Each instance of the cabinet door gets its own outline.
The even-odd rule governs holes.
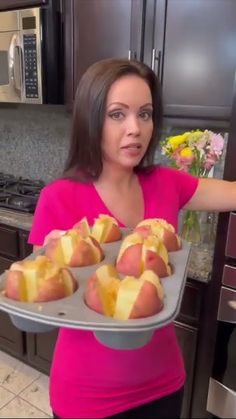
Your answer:
[[[49,375],[52,358],[57,337],[58,333],[58,329],[56,329],[46,333],[31,334],[33,333],[27,333],[27,337],[26,341],[27,345],[27,359],[30,365],[43,372]]]
[[[167,0],[156,0],[155,25],[153,51],[153,63],[155,63],[155,71],[161,75],[163,90],[164,110],[165,116],[207,117],[212,118],[230,119],[236,63],[235,47],[236,43],[236,0]],[[165,15],[165,28],[163,25]]]
[[[24,259],[25,258],[32,253],[33,249],[33,246],[27,243],[28,239],[29,233],[28,231],[20,231],[19,234],[19,247],[20,259]]]
[[[72,102],[77,85],[82,75],[89,66],[95,62],[102,59],[114,57],[129,58],[141,58],[141,52],[142,26],[143,0],[66,0],[64,6],[65,10],[65,54],[66,90],[65,94],[67,103]]]
[[[13,262],[13,260],[0,256],[0,274],[1,274],[7,269],[8,269]]]
[[[4,225],[0,225],[0,254],[8,256],[11,258],[17,259],[18,255],[18,233],[16,229]]]
[[[32,7],[43,5],[43,4],[48,3],[48,0],[1,0],[0,3],[0,10],[8,10],[21,8]]]
[[[25,334],[13,325],[8,314],[0,310],[0,350],[5,351],[14,356],[21,359],[23,357],[25,345],[24,346],[25,338]]]
[[[205,284],[195,281],[188,279],[185,286],[184,293],[181,305],[179,314],[176,320],[181,323],[189,325],[197,328],[200,327],[200,319],[203,296],[205,289]]]
[[[24,354],[24,343],[25,335],[13,325],[8,314],[0,310],[0,349],[7,352],[16,357],[21,358]],[[0,274],[2,274],[13,262],[17,257],[18,253],[18,240],[17,231],[6,226],[0,226],[0,252],[5,253],[13,257],[11,258],[0,256]]]
[[[193,328],[179,322],[175,322],[175,329],[176,333],[180,346],[182,350],[187,376],[185,387],[181,418],[189,418],[190,416],[191,399],[192,393],[193,378],[195,361],[195,357],[197,341],[197,329]]]

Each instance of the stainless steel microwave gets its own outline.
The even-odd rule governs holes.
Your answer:
[[[33,104],[52,103],[63,103],[62,88],[63,83],[61,70],[62,46],[62,31],[60,13],[57,0],[51,0],[47,6],[34,8],[0,12],[0,102],[15,103],[29,103]]]

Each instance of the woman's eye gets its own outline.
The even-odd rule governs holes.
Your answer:
[[[122,112],[118,111],[114,112],[109,114],[109,115],[112,119],[117,120],[119,120],[123,118],[124,114]]]
[[[139,114],[141,118],[145,121],[149,120],[152,116],[152,112],[150,111],[144,111]]]

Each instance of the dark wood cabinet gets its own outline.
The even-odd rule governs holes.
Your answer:
[[[189,418],[190,416],[191,401],[193,380],[194,377],[195,359],[197,343],[197,329],[181,323],[175,321],[175,329],[178,340],[182,351],[187,375],[186,380],[184,392],[184,396],[182,408],[181,418]]]
[[[33,246],[29,244],[28,243],[28,239],[29,233],[30,232],[21,230],[18,232],[19,242],[19,258],[22,259],[23,259],[32,253],[33,249]]]
[[[155,71],[161,79],[163,88],[164,114],[168,116],[226,119],[230,118],[233,95],[233,89],[236,65],[235,45],[236,41],[236,1],[232,0],[147,0],[147,14],[148,24],[145,25],[147,38],[144,51],[146,61]],[[154,32],[152,47],[150,49],[150,31]],[[154,16],[153,26],[150,16]]]
[[[26,333],[27,355],[27,360],[30,365],[35,368],[46,374],[49,374],[53,355],[55,345],[58,333],[58,329],[55,329],[49,332],[36,334],[32,333]]]
[[[18,233],[16,229],[4,225],[0,225],[0,254],[8,257],[14,260],[18,257]]]
[[[12,259],[9,259],[5,257],[1,256],[0,257],[0,274],[6,270],[7,269],[8,269],[12,262]]]
[[[49,0],[0,0],[0,10],[8,10],[32,7],[41,6],[39,5],[47,4]]]
[[[55,343],[57,337],[58,329],[52,330],[52,332],[34,334],[22,332],[13,325],[8,314],[0,310],[0,349],[5,351],[14,356],[20,359],[41,371],[45,373],[49,373]],[[11,265],[14,260],[21,260],[28,256],[33,251],[32,246],[27,243],[29,231],[18,229],[13,227],[0,224],[0,274]]]
[[[181,306],[180,312],[175,322],[174,321],[176,334],[181,348],[184,360],[187,377],[186,378],[181,418],[191,418],[191,404],[194,375],[196,364],[196,353],[197,349],[198,333],[200,326],[201,307],[202,305],[205,288],[205,284],[188,279],[185,288]]]
[[[22,259],[32,252],[32,246],[27,245],[28,232],[19,230],[13,227],[7,226],[3,224],[0,224],[0,274],[6,270],[12,264],[14,260]],[[0,349],[4,350],[17,358],[23,358],[25,353],[25,334],[13,325],[8,314],[0,310]]]
[[[232,98],[236,64],[236,56],[234,52],[236,41],[236,27],[235,23],[236,9],[236,0],[92,0],[65,0],[64,5],[65,43],[65,95],[67,104],[72,104],[77,84],[85,70],[94,62],[109,57],[124,57],[136,58],[145,62],[153,69],[161,80],[163,89],[164,113],[165,117],[174,117],[201,118],[229,120],[231,112]]]
[[[83,73],[90,65],[99,60],[107,58],[116,57],[134,58],[141,59],[142,20],[144,3],[143,0],[66,0],[64,3],[65,27],[65,95],[67,104],[72,104],[77,85]]]
[[[7,352],[11,355],[21,359],[23,358],[25,351],[25,337],[24,333],[15,327],[12,323],[8,314],[0,310],[0,349]]]

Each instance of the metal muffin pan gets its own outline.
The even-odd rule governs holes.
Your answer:
[[[169,259],[173,269],[173,275],[161,279],[165,291],[164,308],[160,313],[146,318],[134,319],[124,321],[120,321],[104,315],[97,313],[89,308],[84,301],[84,294],[87,280],[96,269],[103,264],[114,263],[116,259],[122,240],[108,244],[103,244],[102,247],[104,251],[105,257],[102,262],[88,267],[74,268],[70,268],[79,284],[78,290],[71,296],[58,300],[42,303],[25,303],[12,300],[4,296],[3,292],[5,287],[6,273],[3,273],[0,277],[0,310],[8,312],[15,326],[22,330],[32,332],[44,332],[56,327],[64,327],[68,328],[90,330],[94,332],[97,339],[106,345],[115,348],[124,349],[140,347],[147,343],[155,330],[164,326],[170,323],[175,319],[179,312],[186,280],[188,263],[190,254],[190,245],[187,241],[182,241],[182,249],[178,251],[169,253]],[[26,259],[34,259],[37,255],[44,254],[45,249],[43,248],[31,255]],[[122,232],[123,238],[132,231],[125,228]]]

